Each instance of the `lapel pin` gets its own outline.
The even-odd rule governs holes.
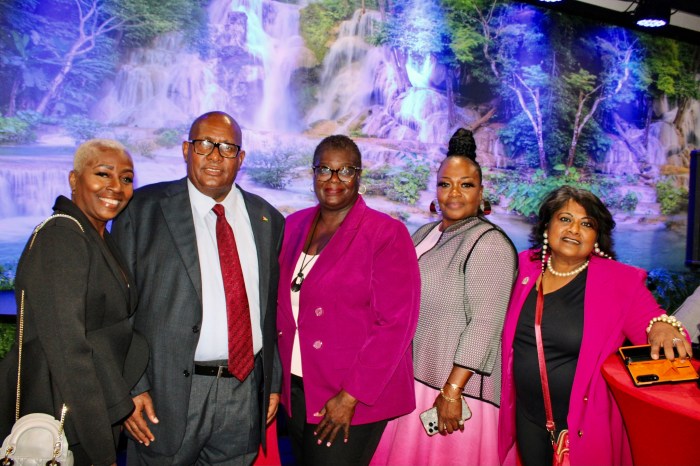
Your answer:
[[[269,221],[267,217],[266,216],[262,216],[262,221],[267,222]]]
[[[525,277],[522,281],[522,285],[526,285],[529,281],[529,277]]]

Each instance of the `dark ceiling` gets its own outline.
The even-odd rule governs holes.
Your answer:
[[[645,28],[637,26],[633,20],[632,13],[636,7],[636,1],[628,0],[565,0],[555,3],[548,3],[537,0],[521,0],[526,3],[584,17],[595,21],[622,26],[652,34],[671,38],[687,42],[696,45],[700,45],[700,0],[651,0],[655,2],[668,4],[671,8],[671,24],[660,28]]]

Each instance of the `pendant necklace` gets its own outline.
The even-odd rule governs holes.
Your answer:
[[[320,211],[315,219],[312,231],[310,235],[307,239],[304,249],[304,256],[302,260],[302,263],[296,276],[292,281],[291,286],[291,290],[294,292],[299,292],[305,277],[303,271],[307,265],[309,265],[313,260],[313,255],[308,262],[306,260],[308,256],[307,251],[315,233],[316,229],[320,216]]]

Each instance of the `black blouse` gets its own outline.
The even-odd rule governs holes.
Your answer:
[[[583,334],[583,319],[585,289],[587,270],[584,270],[565,286],[544,296],[544,306],[542,322],[542,334],[553,415],[558,431],[567,428],[567,418],[571,393]],[[544,427],[546,422],[542,389],[540,378],[534,327],[537,287],[533,287],[523,306],[516,329],[513,345],[513,370],[516,393],[517,409],[530,421]]]

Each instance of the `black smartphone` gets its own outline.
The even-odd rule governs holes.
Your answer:
[[[659,376],[655,374],[647,374],[645,375],[640,375],[636,377],[637,382],[639,383],[654,382],[659,380]]]

